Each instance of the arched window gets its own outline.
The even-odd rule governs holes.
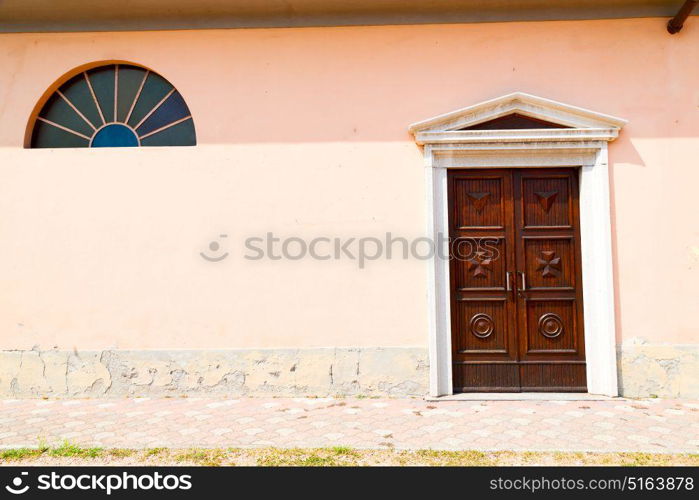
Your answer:
[[[113,147],[164,146],[190,146],[196,144],[196,134],[191,114],[182,96],[165,78],[149,70],[129,64],[111,64],[90,69],[75,75],[64,83],[48,98],[34,120],[30,144],[30,148]]]

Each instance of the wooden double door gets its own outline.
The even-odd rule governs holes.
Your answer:
[[[492,391],[496,392],[551,391],[586,392],[579,223],[578,174],[576,169],[528,169],[450,170],[448,176],[450,243],[451,307],[453,380],[455,392]]]

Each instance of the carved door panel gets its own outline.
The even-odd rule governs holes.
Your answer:
[[[475,171],[462,170],[449,172],[451,268],[452,351],[454,384],[460,391],[507,390],[519,386],[519,375],[516,364],[518,349],[516,334],[516,305],[513,298],[515,255],[514,245],[515,237],[512,175],[508,170]]]
[[[577,172],[573,169],[494,169],[490,170],[454,170],[448,174],[451,253],[451,302],[453,379],[455,391],[586,391],[585,375],[579,245]]]
[[[521,169],[514,172],[515,218],[517,245],[516,265],[518,274],[517,293],[518,331],[521,388],[527,391],[586,391],[586,383],[583,330],[578,191],[578,175],[574,169],[545,169],[537,170]]]

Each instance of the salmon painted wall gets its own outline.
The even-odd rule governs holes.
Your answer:
[[[406,130],[410,123],[514,91],[522,91],[629,119],[618,140],[610,145],[618,342],[640,337],[652,343],[698,343],[699,226],[696,194],[699,176],[699,23],[690,22],[678,36],[667,35],[663,19],[457,25],[114,33],[0,35],[0,348],[209,348],[427,345],[426,263],[418,260],[376,260],[361,270],[352,261],[246,261],[244,239],[271,231],[280,236],[381,236],[387,231],[410,239],[424,235],[426,210],[422,154]],[[61,76],[82,64],[102,60],[128,61],[150,67],[171,81],[185,97],[194,117],[198,139],[197,147],[100,150],[23,150],[26,124],[38,99]],[[223,232],[229,257],[216,265],[205,261],[198,254]]]

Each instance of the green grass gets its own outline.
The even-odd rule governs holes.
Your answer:
[[[343,446],[336,446],[331,448],[330,448],[332,452],[336,454],[337,455],[341,455],[358,456],[358,453],[353,449],[349,447]]]
[[[265,466],[346,466],[357,465],[362,457],[361,451],[344,446],[338,446],[330,448],[302,449],[298,448],[294,449],[277,449],[271,448],[263,450],[259,457],[257,457],[257,464]]]
[[[183,465],[224,466],[247,465],[272,466],[307,466],[311,467],[383,465],[468,466],[549,465],[598,465],[659,466],[680,465],[699,466],[699,454],[607,453],[565,452],[516,452],[512,451],[486,452],[473,450],[455,451],[421,450],[394,450],[390,449],[370,450],[339,446],[328,448],[296,449],[262,448],[256,449],[222,448],[210,449],[202,448],[180,449],[157,448],[139,449],[81,447],[67,441],[59,446],[51,447],[42,444],[36,448],[21,448],[0,450],[0,463],[22,464],[73,465],[107,464],[138,465]]]
[[[419,450],[415,452],[417,456],[433,465],[456,466],[460,465],[481,466],[485,466],[496,465],[496,458],[491,456],[487,453],[479,451],[470,450],[462,451],[447,451],[425,450]],[[412,458],[409,453],[405,458],[408,462]]]
[[[88,448],[82,448],[76,445],[71,444],[66,440],[60,447],[50,448],[47,451],[50,456],[57,457],[66,457],[89,458],[95,458],[101,456],[104,450],[98,447]]]
[[[189,449],[174,455],[174,460],[179,463],[184,462],[207,466],[220,466],[227,453],[226,451],[219,449]],[[160,451],[160,454],[167,453],[167,449],[166,451]]]
[[[114,449],[110,449],[106,451],[110,456],[118,458],[123,458],[131,456],[135,454],[137,450],[129,449],[125,449],[118,448]]]
[[[343,453],[337,453],[331,449],[269,449],[257,459],[257,464],[263,466],[332,466],[353,465],[348,457],[343,457]]]
[[[0,452],[0,460],[7,461],[12,461],[23,460],[29,458],[36,457],[41,455],[45,452],[41,448],[37,449],[23,448],[19,448],[15,449],[10,449]]]

